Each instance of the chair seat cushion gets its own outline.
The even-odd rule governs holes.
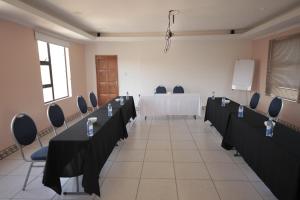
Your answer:
[[[31,156],[31,159],[35,161],[44,160],[46,160],[48,152],[48,147],[43,147],[33,153]]]

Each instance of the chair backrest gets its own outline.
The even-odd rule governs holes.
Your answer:
[[[173,90],[173,93],[184,93],[184,88],[183,87],[178,85],[179,86],[175,86]]]
[[[158,86],[155,91],[156,94],[166,94],[167,92],[166,88],[163,86]]]
[[[11,131],[13,135],[18,146],[24,146],[32,144],[35,140],[37,136],[37,129],[35,124],[32,118],[26,114],[25,113],[21,113],[16,115],[15,115],[11,123]]]
[[[269,116],[273,118],[277,118],[282,108],[283,104],[283,102],[281,98],[277,97],[274,97],[269,106],[268,112]]]
[[[257,93],[254,93],[250,101],[250,104],[249,105],[251,109],[256,109],[256,108],[258,105],[260,97],[260,94],[256,92]]]
[[[94,109],[95,108],[96,108],[98,104],[96,96],[93,92],[90,92],[89,96],[90,102]]]
[[[88,110],[86,102],[83,96],[78,96],[77,99],[77,105],[81,113],[83,114],[87,113]]]
[[[63,111],[60,106],[54,103],[53,103],[48,106],[47,114],[49,122],[55,127],[58,128],[64,125],[65,123],[65,117]]]

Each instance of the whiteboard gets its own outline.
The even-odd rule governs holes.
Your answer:
[[[254,60],[238,60],[235,62],[233,78],[232,83],[232,89],[235,90],[242,90],[251,91],[254,73],[255,64]]]

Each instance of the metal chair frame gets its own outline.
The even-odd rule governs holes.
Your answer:
[[[31,159],[27,159],[23,150],[23,147],[26,145],[22,145],[20,144],[15,136],[13,128],[14,123],[16,119],[17,118],[25,115],[28,116],[26,113],[19,113],[14,116],[11,122],[11,132],[15,141],[15,142],[17,146],[20,150],[22,157],[24,161],[30,163],[30,165],[27,173],[25,179],[22,189],[24,191],[25,191],[28,181],[31,171],[33,167],[44,167],[44,165],[34,165],[37,163],[41,163],[46,161],[40,160],[42,161],[35,161]],[[36,139],[34,140],[38,140],[39,143],[41,147],[43,147],[42,143],[38,134],[37,132],[36,134]],[[33,143],[32,141],[31,145]],[[27,144],[26,146],[28,146]]]

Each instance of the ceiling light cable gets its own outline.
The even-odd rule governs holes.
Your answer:
[[[165,42],[166,40],[164,51],[166,53],[168,52],[171,46],[171,39],[174,35],[174,34],[171,30],[171,21],[172,19],[172,24],[176,23],[175,22],[175,15],[179,13],[178,12],[177,10],[169,10],[168,17],[168,25],[167,30],[165,36]]]

